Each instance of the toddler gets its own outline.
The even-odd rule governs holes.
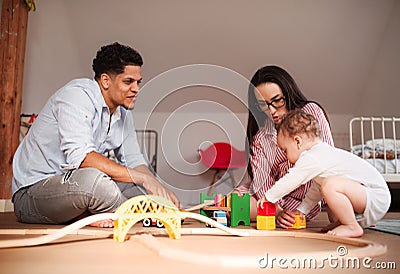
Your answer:
[[[347,237],[359,237],[363,235],[363,227],[371,226],[385,215],[390,205],[390,192],[382,175],[368,162],[347,151],[333,147],[321,141],[319,125],[316,119],[311,115],[299,110],[295,110],[288,113],[278,125],[278,135],[277,139],[278,145],[287,155],[288,160],[295,165],[289,171],[289,172],[272,186],[257,203],[262,206],[263,202],[268,201],[274,203],[298,187],[312,179],[312,184],[301,204],[296,209],[302,214],[307,214],[323,197],[334,216],[330,216],[331,224],[326,227],[328,234]],[[362,218],[358,222],[354,213],[363,214]]]

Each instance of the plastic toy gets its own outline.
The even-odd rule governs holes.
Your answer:
[[[115,213],[118,217],[114,222],[114,238],[116,241],[123,242],[130,228],[138,221],[148,218],[156,219],[162,222],[171,238],[180,239],[181,218],[179,209],[170,201],[162,197],[151,195],[141,195],[132,198],[126,201],[117,209]]]
[[[143,219],[142,223],[144,227],[153,227],[164,228],[164,226],[160,220],[150,218],[146,218],[144,219]]]
[[[260,207],[257,208],[257,229],[260,230],[272,230],[276,229],[275,219],[276,211],[276,205],[273,203],[268,202],[264,202],[262,208]]]
[[[268,202],[264,202],[262,208],[260,207],[257,208],[257,215],[264,216],[276,216],[276,205],[274,203]]]
[[[213,212],[217,210],[222,210],[226,212],[230,212],[230,217],[227,222],[229,226],[236,227],[241,223],[246,226],[250,226],[250,195],[247,193],[242,195],[240,198],[237,193],[233,193],[226,197],[226,196],[219,194],[213,193],[210,197],[205,193],[200,193],[200,202],[203,203],[210,202],[214,201],[214,206],[207,206],[201,209],[200,212],[201,215],[211,218],[213,217]]]
[[[275,216],[262,216],[258,215],[256,220],[257,222],[257,226],[255,227],[259,230],[272,230],[276,229],[275,218]]]
[[[205,193],[200,193],[200,204],[207,203],[212,203],[212,205],[215,205],[215,197],[216,193],[214,193],[210,196]],[[204,209],[205,208],[201,208],[200,210],[200,214],[207,217],[211,218],[212,214],[213,213],[209,211]]]
[[[210,219],[214,220],[222,225],[227,226],[228,226],[227,216],[225,211],[221,210],[215,210],[217,211],[213,211],[213,217]],[[211,226],[207,224],[207,226],[211,227]]]
[[[301,218],[300,214],[296,214],[295,219],[295,224],[291,227],[289,228],[292,229],[302,229],[306,228],[306,217]]]
[[[230,196],[230,203],[231,211],[230,224],[233,228],[234,227],[238,226],[242,221],[245,226],[250,226],[250,195],[247,193],[243,194],[240,198],[237,193],[232,193]]]

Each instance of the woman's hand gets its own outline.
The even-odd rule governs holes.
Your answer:
[[[236,189],[235,189],[230,193],[233,194],[238,194],[238,197],[241,197],[242,196],[240,192],[241,191],[239,191]]]

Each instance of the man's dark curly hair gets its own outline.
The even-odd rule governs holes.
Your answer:
[[[103,73],[110,75],[115,75],[120,74],[124,72],[125,66],[131,65],[136,66],[143,66],[143,61],[141,55],[137,51],[132,48],[128,46],[122,45],[117,42],[113,42],[115,43],[107,45],[101,47],[93,61],[92,67],[95,74],[95,79],[98,80]]]

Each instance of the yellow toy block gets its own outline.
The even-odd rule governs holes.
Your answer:
[[[260,230],[272,230],[276,229],[275,220],[275,216],[264,216],[258,215],[257,218],[257,229]]]
[[[300,214],[296,214],[295,219],[295,224],[291,227],[289,228],[294,229],[302,229],[306,228],[306,220],[305,215],[303,219],[302,217],[301,219]]]

